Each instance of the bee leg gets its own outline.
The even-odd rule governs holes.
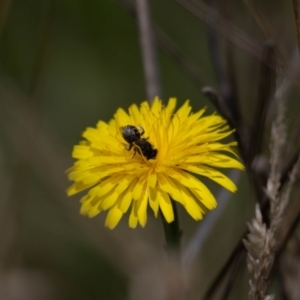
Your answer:
[[[140,125],[137,127],[140,133],[140,137],[141,136],[145,133],[144,128]],[[142,139],[147,140],[150,138],[148,137]]]
[[[126,144],[125,148],[128,152],[129,151],[131,150],[133,145],[131,144],[127,145]]]
[[[137,129],[139,130],[141,137],[144,133],[144,128],[140,125],[138,127],[137,125]]]
[[[134,148],[134,152],[132,156],[131,155],[131,159],[134,158],[135,154],[136,155],[137,150],[138,149]],[[131,146],[132,146],[132,145],[131,144]]]

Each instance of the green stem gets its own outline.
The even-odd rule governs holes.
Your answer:
[[[178,216],[177,209],[175,202],[171,198],[172,207],[174,214],[174,222],[168,223],[162,213],[161,214],[164,229],[166,244],[166,248],[169,260],[168,266],[167,289],[167,295],[166,299],[170,300],[177,299],[185,299],[184,294],[184,288],[183,284],[181,267],[180,256],[180,250],[181,232],[179,224],[179,220]]]
[[[166,242],[166,248],[169,255],[174,254],[175,254],[179,255],[180,251],[181,232],[179,224],[179,220],[176,206],[175,201],[171,200],[173,212],[174,212],[174,221],[170,223],[168,223],[162,213],[161,214],[164,230]]]

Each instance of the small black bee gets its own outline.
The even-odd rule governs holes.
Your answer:
[[[144,135],[144,130],[142,126],[140,126],[136,127],[132,125],[129,125],[121,127],[122,134],[125,141],[129,143],[129,145],[125,148],[129,151],[133,148],[134,149],[134,153],[132,157],[134,157],[136,153],[137,152],[148,160],[150,159],[154,159],[156,157],[158,150],[153,147],[151,143],[146,140],[149,138],[142,138],[143,133]]]

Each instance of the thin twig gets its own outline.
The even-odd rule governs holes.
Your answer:
[[[232,125],[234,124],[234,128],[240,129],[245,125],[241,123],[242,118],[239,107],[236,84],[235,75],[234,65],[233,48],[231,43],[226,40],[226,67],[222,60],[222,56],[220,52],[220,46],[218,32],[215,27],[214,27],[209,24],[207,24],[208,45],[213,67],[214,72],[216,76],[221,96],[217,99],[224,102],[221,106],[225,107],[225,105],[230,113],[230,117]],[[216,1],[210,1],[215,9],[207,10],[211,15],[207,17],[211,20],[215,21],[211,23],[217,23],[221,15],[218,13],[217,8]],[[230,23],[228,11],[226,11],[226,16],[224,24],[226,26]]]
[[[256,193],[256,198],[260,205],[264,197],[264,193],[262,189],[264,182],[262,182],[260,177],[257,173],[253,168],[253,164],[256,157],[257,158],[261,151],[263,146],[263,135],[265,127],[267,114],[271,101],[273,97],[273,91],[275,76],[273,69],[269,67],[270,63],[261,63],[259,80],[258,93],[256,105],[256,109],[254,118],[253,127],[251,135],[251,139],[249,145],[249,163],[251,167],[249,173],[253,187]],[[274,46],[272,40],[267,40],[264,44],[263,59],[261,60],[265,62],[268,61],[270,62],[275,60],[274,55]],[[268,223],[268,219],[267,214],[263,214],[264,222]]]
[[[201,91],[205,96],[209,98],[211,102],[212,102],[223,117],[227,120],[229,124],[232,128],[236,129],[234,133],[235,137],[238,142],[239,147],[240,149],[240,153],[244,162],[246,163],[249,161],[247,156],[248,152],[248,132],[245,128],[243,124],[239,123],[238,125],[235,120],[230,109],[226,104],[222,97],[218,95],[216,91],[211,87],[209,86],[205,86],[207,87],[203,87]]]
[[[295,18],[295,22],[297,35],[298,46],[299,54],[300,52],[300,13],[299,0],[293,0],[293,5]]]
[[[269,105],[272,98],[273,93],[272,88],[274,87],[274,83],[275,75],[273,70],[268,67],[270,63],[266,64],[262,63],[260,67],[260,71],[258,93],[255,116],[254,117],[254,126],[252,132],[250,147],[250,159],[252,160],[256,155],[260,153],[262,146],[263,130],[265,127],[266,118]],[[262,61],[274,61],[274,45],[271,40],[267,40],[264,44],[264,48]]]
[[[233,250],[225,263],[212,283],[206,292],[203,298],[203,300],[207,300],[211,298],[214,293],[217,289],[221,282],[228,272],[232,265],[236,260],[237,257],[242,254],[245,250],[244,246],[242,242],[242,238],[241,238],[238,243]],[[246,237],[246,234],[242,235]]]
[[[245,257],[245,252],[240,252],[235,261],[231,271],[228,278],[227,283],[224,289],[224,291],[222,295],[221,300],[227,300],[230,294],[230,292],[236,282],[236,279],[239,273],[239,271],[244,261]]]
[[[236,86],[233,63],[232,49],[227,42],[226,54],[228,71],[224,68],[221,57],[217,30],[209,22],[207,28],[208,44],[214,71],[215,72],[221,96],[212,96],[211,91],[207,88],[203,88],[202,92],[210,98],[219,110],[221,114],[225,117],[233,128],[237,129],[236,135],[240,143],[241,150],[246,150],[246,142],[244,138],[243,142],[241,136],[244,136],[244,129],[245,125],[241,122],[242,117],[241,116],[237,96]],[[207,10],[210,15],[206,17],[213,22],[211,23],[217,23],[221,15],[215,10]],[[246,161],[246,151],[242,151],[243,160]],[[225,26],[229,25],[229,21],[226,18]],[[214,1],[213,5],[217,5]]]
[[[261,59],[262,49],[257,42],[244,32],[233,24],[225,20],[219,15],[216,22],[216,18],[210,17],[214,14],[210,13],[212,9],[203,2],[197,1],[175,0],[176,2],[196,17],[213,27],[227,39],[235,45],[259,60]]]
[[[222,63],[219,44],[219,39],[216,28],[209,24],[208,25],[207,33],[208,35],[208,44],[211,56],[214,71],[217,76],[218,84],[220,88],[221,97],[210,95],[209,99],[214,100],[216,106],[229,122],[233,128],[236,128],[235,136],[239,142],[239,145],[243,159],[246,163],[247,157],[247,152],[246,139],[242,139],[245,124],[243,124],[238,102],[237,91],[235,77],[234,64],[233,49],[232,44],[226,40],[226,63],[227,71]],[[222,296],[223,300],[227,298],[233,285],[242,261],[243,251],[237,256],[241,259],[236,259],[231,269],[230,275],[228,278],[226,287]],[[219,18],[222,16],[216,11],[217,7],[215,0],[212,4],[215,9],[209,11],[210,15],[207,17],[216,21],[211,23],[217,23]],[[226,27],[229,23],[229,14],[226,10],[226,18],[224,24]],[[207,89],[201,89],[208,97],[209,94]]]
[[[240,105],[238,95],[237,78],[237,74],[235,66],[235,57],[234,59],[235,48],[232,43],[231,44],[227,39],[225,43],[226,67],[226,71],[228,84],[230,88],[222,92],[225,98],[228,105],[230,106],[233,119],[234,119],[238,127],[241,127],[242,120],[243,120],[240,108]],[[224,15],[226,21],[230,20],[232,11],[234,11],[231,2],[227,3],[227,5],[224,1]]]
[[[150,11],[149,7],[148,0],[136,0],[136,4],[137,14],[139,33],[140,43],[143,61],[144,73],[148,100],[151,101],[157,96],[162,96],[162,92],[160,82],[159,69],[154,43],[153,31],[151,22]]]
[[[209,24],[207,24],[207,37],[208,45],[212,63],[213,68],[217,81],[218,85],[222,87],[228,85],[226,76],[220,53],[220,48],[219,41],[216,29]],[[220,17],[216,10],[212,10],[208,12],[210,13],[209,19],[214,23],[218,22],[218,18]],[[216,7],[216,0],[211,3]],[[223,92],[222,95],[223,97]]]
[[[272,29],[268,21],[266,16],[262,14],[260,10],[258,5],[254,5],[256,4],[260,4],[252,0],[244,0],[244,1],[254,20],[260,29],[263,35],[264,39],[270,39],[274,40],[274,44],[276,44],[276,48],[275,49],[277,56],[281,58],[282,62],[287,66],[292,67],[288,62],[288,57],[285,50],[282,46],[280,42],[280,36],[279,39],[277,37],[272,30]]]
[[[155,41],[161,48],[174,62],[178,64],[179,68],[183,71],[185,75],[191,79],[197,86],[201,86],[207,83],[207,79],[206,78],[189,58],[186,57],[175,44],[167,35],[166,33],[162,31],[159,27],[153,24],[153,29]],[[136,13],[133,5],[127,0],[118,0],[117,2],[132,18],[136,19]]]
[[[251,15],[255,21],[262,33],[265,39],[270,37],[270,29],[268,25],[261,16],[260,11],[257,10],[252,0],[245,0],[243,1],[251,14]]]

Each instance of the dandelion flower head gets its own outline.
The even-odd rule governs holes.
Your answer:
[[[66,191],[69,196],[88,189],[88,193],[81,199],[81,213],[92,218],[103,211],[108,210],[105,225],[112,229],[117,225],[124,214],[129,210],[129,226],[134,229],[139,223],[143,228],[147,221],[148,205],[152,209],[156,218],[160,210],[167,222],[171,222],[175,219],[171,201],[175,201],[181,204],[193,219],[200,220],[205,212],[216,207],[217,203],[212,193],[207,187],[195,174],[209,178],[234,193],[237,188],[229,178],[214,168],[232,168],[243,169],[243,165],[239,161],[233,148],[237,142],[222,143],[218,142],[233,133],[222,117],[215,114],[208,116],[203,116],[205,109],[191,114],[191,107],[188,100],[175,113],[176,103],[176,98],[170,98],[167,105],[163,106],[161,99],[155,98],[151,106],[148,102],[142,102],[139,108],[135,103],[129,107],[128,113],[121,108],[118,109],[113,118],[107,123],[99,121],[95,128],[87,128],[83,133],[84,140],[74,147],[72,155],[77,161],[68,171],[68,177],[75,183]],[[136,127],[146,144],[157,150],[151,159],[147,158],[135,143],[130,148],[122,133],[122,128],[129,125]]]

